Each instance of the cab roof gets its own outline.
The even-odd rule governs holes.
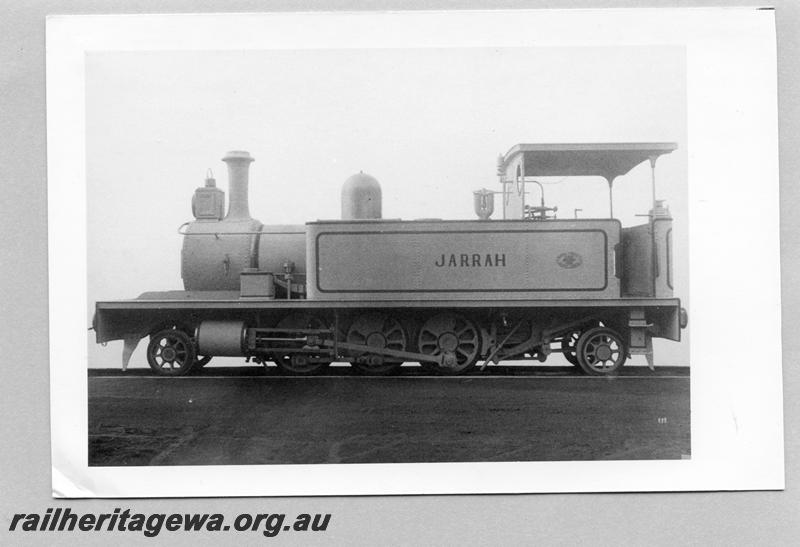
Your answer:
[[[500,166],[504,171],[511,161],[521,154],[524,176],[601,176],[610,180],[627,173],[636,166],[652,157],[656,158],[663,154],[669,153],[677,149],[677,143],[581,143],[577,144],[518,144],[513,147],[501,158]]]

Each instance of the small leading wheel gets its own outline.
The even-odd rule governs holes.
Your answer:
[[[175,376],[185,375],[192,369],[196,358],[196,352],[190,337],[182,331],[173,329],[167,329],[159,332],[151,337],[147,350],[147,360],[153,371],[160,375]]]
[[[578,367],[579,364],[576,352],[577,343],[581,335],[581,330],[573,330],[562,338],[561,344],[564,358],[572,365]]]
[[[407,342],[405,331],[397,320],[385,314],[376,312],[362,315],[355,320],[348,331],[346,339],[348,343],[369,346],[378,349],[387,349],[399,351],[405,351]],[[375,353],[359,352],[355,355],[358,360],[352,364],[355,369],[363,374],[387,375],[397,371],[402,364],[402,360]]]
[[[444,355],[443,364],[437,367],[437,371],[446,374],[459,374],[465,372],[476,363],[479,356],[480,344],[480,335],[474,324],[464,317],[451,313],[442,313],[427,320],[421,327],[418,340],[418,345],[420,352],[430,355]]]
[[[625,363],[627,356],[627,349],[621,336],[615,331],[605,327],[595,327],[582,334],[578,341],[576,349],[577,359],[582,370],[589,375],[611,375],[617,372]]]
[[[276,365],[284,372],[297,375],[312,375],[321,373],[329,366],[331,361],[327,360],[321,360],[319,354],[297,352],[292,354],[281,356],[276,356],[275,361]],[[322,319],[314,315],[306,313],[294,313],[287,316],[280,321],[276,327],[289,330],[296,329],[326,329],[328,328]]]

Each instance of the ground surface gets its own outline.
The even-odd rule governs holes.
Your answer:
[[[331,376],[304,378],[279,376],[273,369],[208,367],[198,377],[162,378],[150,376],[147,370],[129,371],[91,370],[89,380],[89,465],[99,466],[162,465],[358,463],[590,460],[601,459],[679,459],[690,454],[689,374],[686,368],[661,368],[655,372],[633,366],[615,378],[581,377],[568,367],[496,367],[476,376],[444,378],[426,376],[412,368],[402,377],[365,377],[352,375],[348,368],[332,369]]]

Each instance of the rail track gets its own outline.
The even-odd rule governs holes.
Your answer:
[[[122,377],[139,378],[143,377],[162,378],[167,381],[174,378],[269,377],[312,378],[369,378],[373,379],[405,377],[414,378],[439,378],[444,379],[475,378],[523,377],[605,379],[614,378],[689,378],[690,372],[689,367],[657,367],[654,371],[642,366],[623,367],[614,377],[585,376],[575,367],[563,366],[506,365],[490,366],[483,370],[475,369],[458,376],[450,376],[433,374],[419,365],[404,365],[392,376],[372,375],[366,374],[346,365],[332,365],[324,373],[311,376],[289,374],[275,366],[228,366],[206,367],[188,376],[167,377],[156,375],[150,368],[133,368],[123,371],[117,368],[97,368],[89,369],[89,377]]]

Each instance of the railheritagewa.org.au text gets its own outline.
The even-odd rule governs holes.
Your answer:
[[[290,517],[282,513],[242,513],[230,520],[220,513],[139,513],[126,509],[115,508],[112,513],[77,513],[68,508],[49,508],[43,513],[17,513],[11,517],[8,530],[14,532],[127,532],[140,533],[147,537],[154,537],[164,532],[256,532],[268,537],[274,537],[283,532],[325,532],[331,523],[331,514],[300,514]]]

